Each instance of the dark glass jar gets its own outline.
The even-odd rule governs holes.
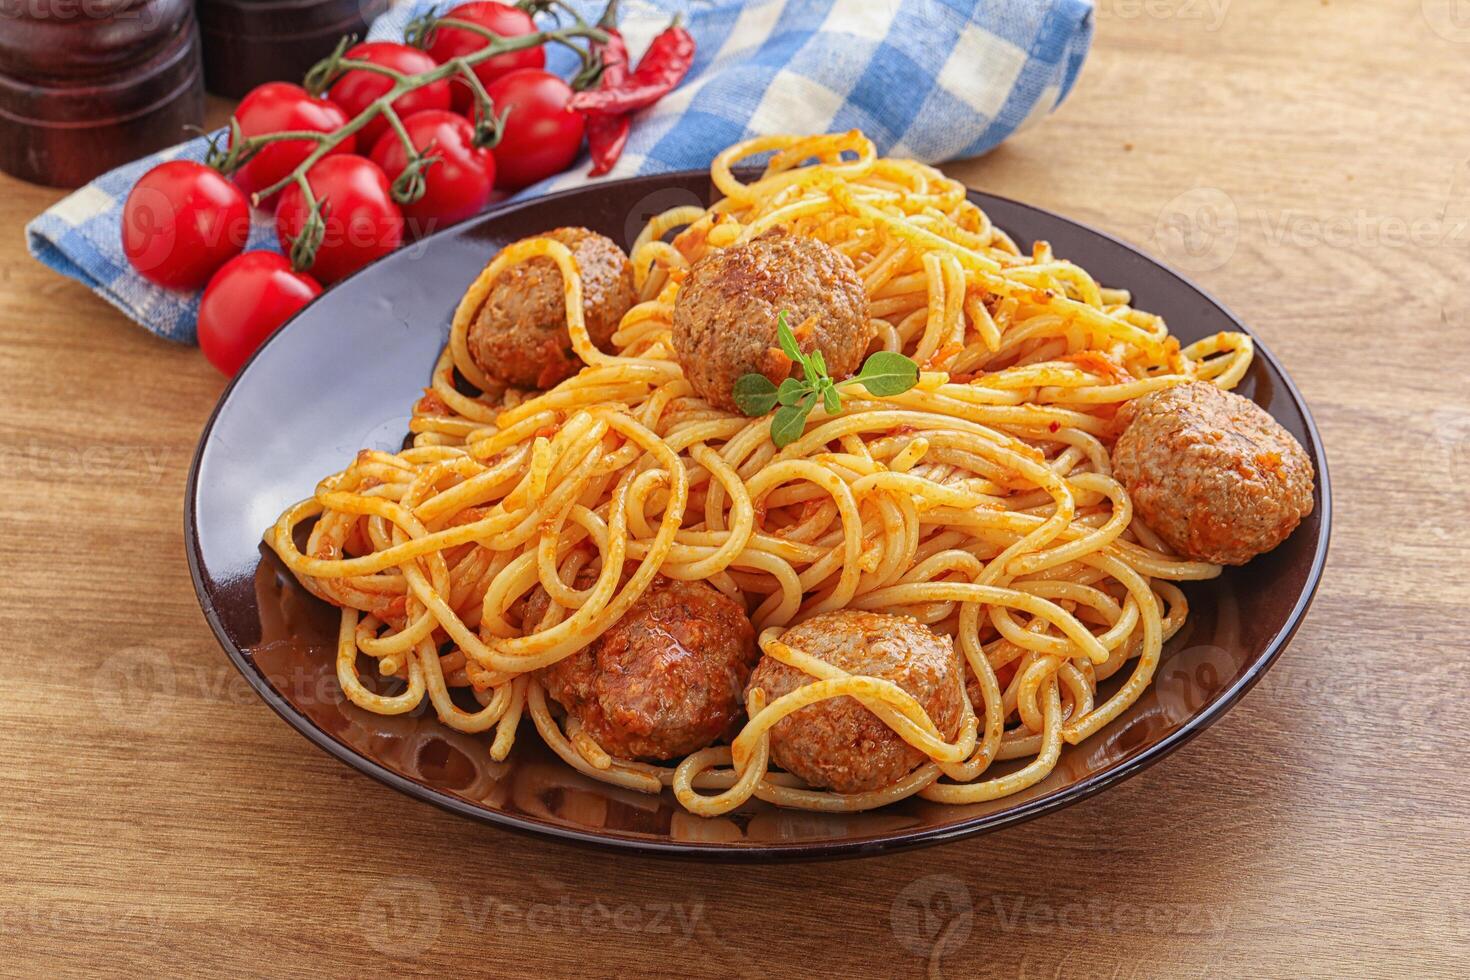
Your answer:
[[[0,169],[28,181],[63,187],[77,187],[107,170],[187,138],[186,126],[202,124],[204,113],[202,71],[197,27],[191,0],[0,0]]]
[[[329,54],[342,36],[351,33],[362,37],[371,21],[387,9],[390,0],[197,0],[198,16],[202,33],[207,90],[215,94],[238,99],[255,86],[268,81],[300,82],[311,65]]]

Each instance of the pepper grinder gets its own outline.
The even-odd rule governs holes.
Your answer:
[[[186,126],[202,124],[204,116],[203,83],[198,30],[191,0],[48,0],[44,3],[0,1],[0,169],[27,181],[61,187],[79,187],[103,172],[187,138]]]
[[[206,86],[211,93],[238,99],[258,85],[270,81],[300,82],[310,66],[331,53],[341,36],[351,33],[362,37],[371,21],[387,9],[391,0],[198,0],[198,15],[203,40]]]

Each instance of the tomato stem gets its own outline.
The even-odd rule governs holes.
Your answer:
[[[561,42],[581,57],[581,66],[569,83],[570,87],[578,91],[597,83],[604,69],[604,62],[600,55],[592,50],[585,50],[567,41]]]
[[[307,211],[301,230],[289,245],[288,255],[293,271],[300,273],[307,271],[314,265],[317,253],[325,237],[325,206],[316,197],[303,171],[294,181],[301,191]]]
[[[320,97],[335,78],[337,66],[345,56],[345,52],[357,42],[357,34],[348,34],[341,37],[331,53],[325,58],[313,65],[306,73],[303,79],[303,88],[313,97]]]
[[[475,129],[474,142],[476,146],[486,149],[493,149],[500,141],[503,135],[504,124],[510,113],[509,107],[497,117],[493,101],[480,78],[470,67],[464,67],[461,72],[461,78],[470,88],[476,103],[477,110],[472,121]]]
[[[413,204],[423,197],[427,190],[427,184],[423,173],[435,163],[439,162],[439,158],[427,155],[435,147],[432,141],[421,153],[415,145],[397,112],[390,105],[384,112],[384,117],[403,145],[407,156],[406,166],[390,186],[390,194],[399,205]]]
[[[410,160],[418,156],[418,152],[397,111],[390,105],[384,109],[383,116],[391,128],[401,141]]]
[[[352,70],[361,70],[386,76],[398,81],[411,77],[403,72],[393,68],[373,62],[354,59],[343,59],[338,62],[339,73],[332,79],[333,83],[343,74]]]

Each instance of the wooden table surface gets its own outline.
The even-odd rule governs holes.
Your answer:
[[[1463,755],[1470,733],[1463,692],[1470,688],[1470,344],[1470,128],[1464,123],[1470,18],[1446,0],[1098,0],[1098,41],[1066,107],[988,157],[949,168],[970,184],[1069,214],[1152,250],[1190,273],[1252,325],[1289,368],[1315,411],[1329,449],[1337,508],[1331,560],[1314,608],[1287,655],[1226,719],[1164,763],[1080,806],[992,836],[879,859],[813,865],[722,867],[615,856],[500,832],[443,814],[347,769],[307,743],[253,696],[219,651],[196,605],[184,557],[181,497],[194,442],[224,382],[196,352],[153,339],[89,292],[25,257],[21,225],[61,194],[0,178],[0,448],[7,499],[0,511],[0,657],[10,687],[0,728],[0,973],[14,976],[155,969],[221,976],[308,969],[335,976],[388,973],[826,975],[836,971],[957,976],[1464,975],[1470,956],[1470,827]]]

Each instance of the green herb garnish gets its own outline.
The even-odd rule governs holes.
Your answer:
[[[772,440],[779,449],[800,438],[812,408],[820,401],[829,417],[842,413],[840,389],[854,383],[862,384],[869,394],[880,397],[895,396],[913,387],[918,381],[918,365],[900,353],[881,351],[870,356],[856,375],[838,383],[831,378],[821,350],[803,354],[789,325],[787,311],[781,310],[777,322],[777,339],[782,351],[802,369],[802,379],[788,377],[778,385],[759,373],[747,373],[738,379],[733,388],[733,399],[746,416],[761,416],[776,409],[770,428]]]

